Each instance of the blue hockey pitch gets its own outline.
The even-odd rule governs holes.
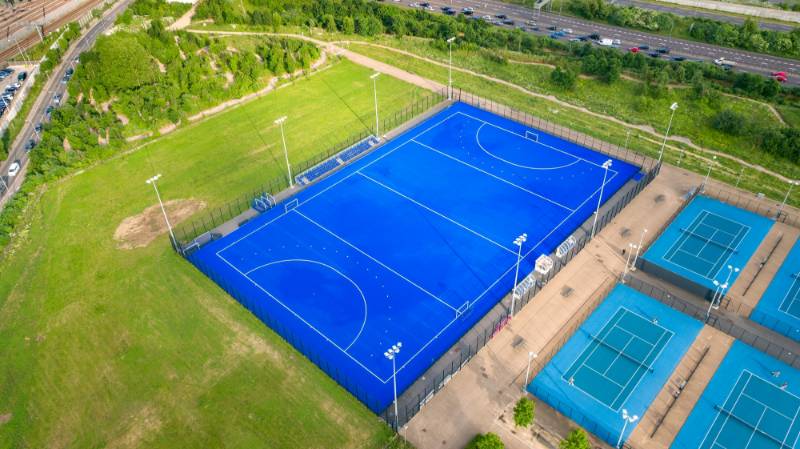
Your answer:
[[[396,360],[398,393],[407,388],[512,288],[517,249],[512,242],[520,234],[527,233],[520,278],[531,271],[538,255],[549,254],[593,213],[603,180],[605,155],[465,104],[455,103],[357,161],[300,192],[221,239],[209,243],[190,256],[192,262],[262,320],[377,413],[391,404],[393,367],[383,353],[398,341],[403,343]],[[639,172],[639,167],[614,159],[604,187],[604,202]]]

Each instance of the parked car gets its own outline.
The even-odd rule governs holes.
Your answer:
[[[59,105],[62,99],[62,95],[61,94],[57,94],[53,96],[53,102],[55,105]]]
[[[17,77],[18,81],[22,82],[22,81],[26,80],[28,75],[26,71],[23,71],[19,73]]]
[[[36,147],[37,143],[34,139],[29,139],[25,147],[25,151],[28,152],[29,152],[34,148]]]
[[[34,128],[35,132],[40,133],[42,133],[41,132],[43,128],[43,125],[40,121]]]
[[[8,177],[12,177],[16,176],[19,172],[21,167],[20,162],[19,160],[15,160],[10,166],[8,172]]]

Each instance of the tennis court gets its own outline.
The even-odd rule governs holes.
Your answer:
[[[519,234],[528,233],[522,251],[521,276],[531,272],[537,256],[550,252],[593,214],[601,189],[606,200],[638,173],[639,168],[615,159],[607,173],[602,166],[609,157],[470,106],[457,102],[349,165],[314,184],[220,239],[207,244],[189,257],[195,265],[377,413],[391,404],[395,364],[398,393],[410,385],[512,288],[518,248],[513,243]],[[400,341],[401,351],[392,361],[383,353]]]
[[[528,387],[529,391],[610,444],[615,445],[622,429],[621,410],[625,409],[631,414],[643,415],[699,332],[703,324],[635,290],[619,284],[533,381]],[[626,428],[626,439],[636,425]]]
[[[597,335],[590,335],[590,341],[584,350],[562,377],[569,383],[613,410],[618,411],[646,373],[652,371],[651,365],[659,356],[674,333],[624,307],[620,307]]]
[[[796,242],[792,248],[755,308],[751,314],[751,319],[786,336],[800,342],[800,242]]]
[[[673,443],[672,449],[696,448],[701,449],[788,449],[797,447],[800,430],[800,396],[796,395],[800,372],[743,343],[737,341],[728,353]]]
[[[773,222],[769,219],[704,196],[696,196],[665,230],[660,237],[643,256],[644,263],[650,262],[711,290],[715,289],[714,280],[723,283],[727,280],[732,286],[738,276],[737,272],[729,273],[728,266],[743,268],[768,232]]]

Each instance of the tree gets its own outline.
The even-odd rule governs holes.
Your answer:
[[[729,109],[724,109],[715,115],[712,121],[712,126],[716,129],[732,135],[743,135],[746,131],[747,120],[745,116]]]
[[[354,34],[355,32],[355,23],[353,18],[349,16],[342,18],[342,25],[341,29],[344,34]]]
[[[526,427],[531,425],[534,419],[535,404],[531,399],[524,395],[517,403],[514,408],[514,422],[517,427]]]
[[[504,444],[497,434],[489,432],[485,434],[479,434],[468,444],[466,449],[503,449],[505,448]]]
[[[282,25],[282,16],[276,11],[277,12],[273,12],[271,23],[273,30],[273,32],[278,32],[280,28]]]
[[[334,16],[331,14],[327,14],[322,17],[322,25],[325,30],[329,32],[336,32],[337,30],[336,22]]]
[[[622,64],[618,58],[610,58],[607,64],[605,70],[601,74],[601,79],[607,83],[612,83],[620,79],[622,68]]]
[[[590,449],[590,443],[587,434],[581,428],[576,428],[569,433],[566,439],[562,440],[559,444],[559,449]]]
[[[576,81],[577,77],[576,73],[568,68],[563,69],[557,66],[551,73],[550,78],[552,83],[558,87],[566,90],[570,90],[574,88]]]

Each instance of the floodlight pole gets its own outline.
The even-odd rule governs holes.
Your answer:
[[[604,168],[604,174],[603,181],[601,185],[600,192],[598,199],[592,229],[591,238],[594,238],[596,229],[597,220],[599,213],[599,209],[601,205],[604,191],[604,187],[606,182],[608,171],[612,164],[612,160],[610,159],[602,164],[602,168]]]
[[[678,107],[678,103],[674,103],[669,107],[672,111],[668,125],[662,144],[659,154],[658,161],[659,165],[662,161],[663,155],[666,143],[674,116],[675,112]]]
[[[739,188],[738,187],[739,185],[745,168],[746,167],[742,166],[736,182],[735,187]]]
[[[395,423],[395,427],[398,433],[400,429],[399,426],[399,418],[397,397],[396,366],[396,358],[402,346],[402,342],[398,342],[395,344],[384,353],[384,356],[388,359],[392,361],[393,377],[392,375],[393,383],[394,401]]]
[[[177,242],[170,222],[157,186],[157,180],[163,175],[158,174],[146,180],[146,183],[152,185],[154,189],[156,195],[164,218],[169,232],[172,243],[174,248],[177,248]]]
[[[631,130],[627,130],[626,139],[624,148],[627,152],[629,141],[629,139],[631,134]]]
[[[288,156],[288,151],[285,139],[284,128],[284,123],[288,116],[281,116],[273,122],[278,125],[279,125],[284,153],[287,170],[287,175],[290,189],[294,186],[291,168]]]
[[[643,244],[643,240],[645,235],[648,231],[645,227],[642,231],[638,245],[636,247],[636,253],[633,261],[633,265],[631,269],[631,271],[636,271],[636,264]]]
[[[516,289],[518,281],[518,277],[521,260],[521,255],[522,245],[526,242],[527,238],[527,233],[523,233],[514,240],[512,243],[518,247],[517,261],[515,271],[515,276],[514,283],[512,289],[512,301],[511,306],[510,317],[513,317],[515,308],[515,303],[517,296]]]
[[[620,434],[618,441],[615,447],[619,449],[622,445],[622,442],[626,428],[629,423],[632,424],[639,419],[638,415],[629,416],[626,409],[623,409],[622,418],[623,416],[623,427]]]
[[[624,270],[622,278],[621,283],[625,284],[625,279],[627,275],[629,267],[630,260],[631,254],[632,253],[634,248],[636,248],[638,254],[638,247],[632,243],[629,243],[628,246],[629,248],[627,256]]]
[[[456,38],[455,36],[450,38],[446,42],[448,43],[449,51],[448,78],[448,100],[452,100],[452,44]]]
[[[779,218],[787,202],[789,195],[790,195],[793,188],[797,183],[798,182],[793,180],[789,182],[789,187],[785,195],[777,214],[776,219]]]
[[[716,161],[717,157],[713,156],[712,160],[710,161],[709,162],[707,173],[702,184],[701,192],[705,192],[705,188],[709,179],[712,168],[712,165],[714,161]]]
[[[525,392],[529,381],[529,378],[532,360],[537,358],[538,354],[534,352],[530,351],[528,355],[528,362],[526,372],[525,381],[522,388],[522,391]]]
[[[378,105],[377,92],[376,79],[381,73],[377,72],[370,76],[370,78],[373,82],[374,103],[375,111],[376,122],[375,129],[376,138],[380,139],[379,124],[379,118]]]
[[[719,290],[721,284],[716,280],[714,280],[713,283],[715,286],[715,290],[711,300],[708,307],[705,320],[707,323],[709,319],[711,311],[716,300],[716,297]]]

